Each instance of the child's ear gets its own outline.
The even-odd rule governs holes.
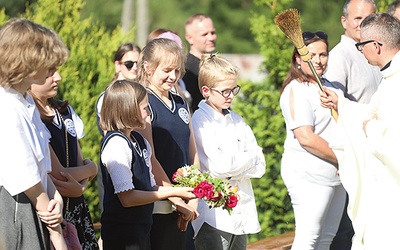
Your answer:
[[[210,91],[209,87],[205,86],[202,86],[201,89],[202,94],[204,98],[205,98],[209,97],[210,93]]]

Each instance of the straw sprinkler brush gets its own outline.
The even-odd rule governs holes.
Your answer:
[[[321,80],[317,74],[311,60],[312,57],[304,43],[302,35],[302,31],[300,25],[300,17],[299,13],[297,9],[289,9],[281,12],[275,17],[274,21],[283,32],[289,40],[293,43],[297,50],[302,60],[307,63],[321,91],[325,93],[322,85]],[[332,115],[335,120],[337,120],[338,114],[334,109],[331,109]]]

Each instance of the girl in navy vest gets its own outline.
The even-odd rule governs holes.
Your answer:
[[[73,224],[77,230],[79,241],[83,250],[99,249],[87,203],[83,195],[84,191],[88,185],[88,181],[95,177],[97,173],[97,165],[91,161],[83,158],[78,140],[83,137],[83,122],[68,103],[68,101],[61,101],[54,98],[57,94],[58,90],[58,83],[62,79],[59,73],[54,69],[53,74],[47,77],[44,83],[36,84],[32,85],[29,93],[33,98],[39,111],[41,119],[51,133],[50,146],[52,170],[50,175],[55,185],[63,197],[64,203],[63,216],[65,220]]]
[[[171,182],[172,176],[178,168],[187,165],[198,164],[198,158],[192,130],[189,108],[183,97],[172,93],[173,87],[184,72],[184,66],[185,54],[179,44],[170,39],[158,38],[149,42],[142,50],[138,65],[138,79],[141,84],[147,87],[149,98],[150,116],[147,121],[148,124],[143,132],[144,137],[148,140],[153,147],[155,157],[152,157],[153,171],[158,184],[167,185]],[[198,215],[196,210],[197,204],[190,203],[191,207],[180,200],[156,202],[153,217],[154,221],[151,236],[152,250],[186,249],[186,229],[188,221],[195,219]],[[177,211],[174,211],[173,202]]]
[[[152,223],[153,202],[171,197],[179,197],[185,199],[191,199],[195,198],[191,188],[171,187],[157,187],[152,172],[152,166],[150,160],[152,149],[146,139],[139,133],[133,130],[142,129],[146,126],[146,119],[148,115],[148,99],[146,91],[140,84],[124,80],[118,80],[108,86],[105,92],[103,104],[101,111],[100,126],[107,133],[102,141],[100,161],[104,187],[103,212],[101,218],[102,227],[101,234],[103,241],[103,249],[150,249],[150,231]]]

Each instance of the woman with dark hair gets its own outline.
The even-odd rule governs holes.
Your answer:
[[[137,75],[137,63],[141,50],[139,46],[135,44],[131,43],[123,43],[117,50],[114,55],[114,63],[116,71],[113,80],[122,80],[126,79],[131,80],[135,80]]]
[[[345,201],[345,191],[339,178],[337,160],[335,155],[329,145],[330,136],[335,124],[329,109],[323,108],[320,103],[318,85],[308,64],[302,60],[295,48],[291,60],[291,67],[282,87],[280,104],[286,125],[286,138],[282,157],[281,174],[289,193],[294,211],[296,227],[292,250],[323,249],[328,249],[337,230],[343,210]],[[328,63],[328,46],[327,35],[323,32],[303,32],[303,41],[312,57],[311,62],[318,76],[325,86],[332,87],[331,83],[322,77]]]

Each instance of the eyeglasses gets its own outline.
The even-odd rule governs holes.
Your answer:
[[[363,47],[367,44],[372,42],[376,42],[379,46],[382,46],[383,44],[375,40],[366,40],[368,41],[360,42],[356,43],[355,45],[358,51],[362,52],[363,51]]]
[[[214,88],[209,88],[212,90],[217,92],[223,96],[223,97],[228,98],[231,94],[232,92],[233,96],[236,96],[239,92],[240,90],[240,86],[239,85],[231,89],[226,89],[221,91]]]
[[[128,70],[132,70],[130,69],[135,65],[137,65],[137,61],[126,61],[124,62],[120,62],[125,65],[125,66]]]
[[[309,40],[315,37],[315,36],[319,38],[327,41],[328,40],[328,36],[325,32],[319,31],[314,33],[312,32],[303,32],[302,35],[304,41],[307,40]]]

